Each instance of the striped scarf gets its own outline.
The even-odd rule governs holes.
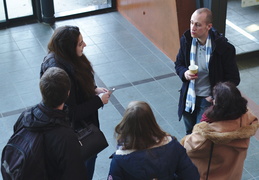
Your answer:
[[[188,112],[192,113],[194,111],[195,107],[196,96],[195,89],[195,80],[191,80],[189,84],[188,90],[187,93],[186,102],[185,111]],[[196,61],[197,43],[197,38],[193,38],[190,52],[190,65],[194,65]],[[209,35],[206,42],[206,63],[207,69],[208,71],[208,66],[210,57],[212,50],[211,43],[211,39]]]

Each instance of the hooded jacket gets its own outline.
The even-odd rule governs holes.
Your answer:
[[[199,180],[199,174],[196,167],[193,164],[187,155],[185,150],[175,138],[172,138],[172,141],[165,145],[149,149],[136,151],[132,150],[117,150],[113,156],[110,168],[108,180],[149,180],[153,179],[164,180],[174,180],[178,176],[179,179],[188,180],[190,179],[195,180]]]
[[[250,137],[254,135],[259,127],[258,119],[249,111],[243,115],[239,118],[234,120],[228,120],[212,122],[213,123],[202,122],[195,125],[192,134],[186,136],[181,140],[181,144],[185,147],[188,155],[192,161],[197,167],[201,176],[201,180],[205,180],[206,177],[211,149],[212,148],[212,156],[210,165],[209,176],[209,180],[240,180],[242,176],[242,172],[245,158],[246,158],[248,146],[250,141]],[[215,145],[212,147],[212,143]]]
[[[222,82],[229,81],[233,83],[237,86],[240,82],[240,77],[238,68],[236,62],[236,52],[234,46],[230,44],[226,38],[220,34],[213,28],[209,30],[210,38],[211,36],[212,49],[212,53],[209,62],[209,78],[212,91],[212,89],[218,82]],[[177,57],[176,56],[175,69],[177,74],[183,82],[180,92],[180,96],[179,100],[178,111],[179,120],[180,120],[184,111],[187,92],[190,81],[186,80],[184,75],[185,71],[187,71],[190,64],[190,51],[191,47],[192,39],[190,32],[190,29],[183,34],[180,40],[180,48]]]
[[[45,158],[46,167],[49,180],[58,180],[56,179],[69,180],[73,179],[82,180],[87,180],[86,169],[80,155],[80,145],[78,141],[77,137],[73,130],[70,126],[70,123],[67,117],[67,109],[65,106],[65,110],[54,110],[47,107],[42,103],[41,103],[23,112],[19,118],[14,126],[14,132],[18,131],[21,127],[27,128],[32,131],[44,130],[44,149],[45,153],[43,158]]]

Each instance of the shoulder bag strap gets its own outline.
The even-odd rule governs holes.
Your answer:
[[[210,169],[210,167],[212,156],[214,145],[213,141],[212,143],[211,141],[210,155],[209,159],[207,172],[206,179],[207,180],[208,180],[209,173]]]

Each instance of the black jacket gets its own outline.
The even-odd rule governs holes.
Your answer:
[[[94,123],[99,128],[98,109],[103,106],[103,104],[99,96],[97,95],[93,97],[87,101],[83,101],[83,94],[79,85],[75,78],[74,73],[75,75],[74,70],[72,66],[70,64],[54,55],[52,52],[45,57],[43,62],[41,65],[41,69],[40,76],[44,75],[43,74],[48,68],[53,67],[58,67],[66,71],[69,76],[71,83],[71,88],[69,96],[66,102],[66,103],[69,107],[69,118],[72,120],[74,129],[77,129],[83,126],[84,123]]]
[[[212,89],[218,82],[222,82],[229,81],[233,83],[237,86],[240,82],[240,77],[238,68],[236,62],[236,52],[234,46],[228,42],[228,40],[214,29],[212,28],[209,32],[211,37],[212,47],[212,52],[209,63],[209,77],[211,88]],[[190,53],[192,38],[189,30],[183,34],[180,40],[180,48],[177,57],[176,56],[175,69],[178,76],[179,76],[183,83],[181,88],[180,95],[178,111],[179,120],[180,120],[184,111],[185,107],[185,103],[188,87],[190,81],[186,80],[184,75],[185,71],[187,71],[190,64]]]
[[[14,126],[14,132],[20,129],[18,128],[25,127],[35,131],[44,129],[44,155],[46,166],[48,177],[51,180],[69,180],[73,179],[82,180],[87,180],[86,172],[86,168],[82,159],[80,155],[80,145],[77,137],[70,125],[70,123],[67,117],[67,110],[55,110],[48,108],[41,103],[24,112],[22,114]]]

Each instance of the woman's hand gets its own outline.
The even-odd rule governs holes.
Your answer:
[[[106,93],[101,93],[99,96],[101,99],[103,103],[103,104],[107,104],[109,100],[110,96],[110,93],[108,92],[104,92]]]
[[[109,91],[105,88],[101,87],[97,87],[95,90],[96,94],[98,95],[102,93],[108,92]]]

